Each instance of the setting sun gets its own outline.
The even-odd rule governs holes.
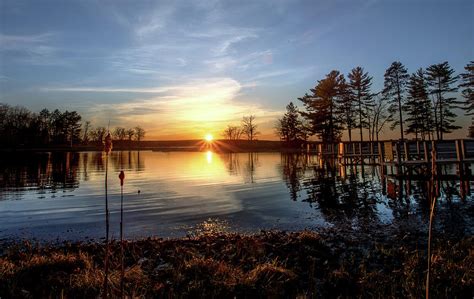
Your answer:
[[[212,134],[208,134],[205,136],[205,140],[208,142],[210,142],[214,139],[213,138]]]

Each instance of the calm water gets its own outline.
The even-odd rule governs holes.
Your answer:
[[[177,152],[125,151],[112,153],[108,162],[108,182],[112,236],[118,236],[120,209],[120,188],[118,176],[120,170],[125,170],[124,203],[125,236],[129,238],[153,236],[170,237],[209,231],[225,231],[254,232],[264,229],[294,230],[348,224],[356,228],[374,224],[392,224],[411,223],[415,225],[424,225],[428,216],[426,193],[429,183],[420,181],[398,181],[386,177],[382,178],[378,167],[327,170],[315,156],[274,153],[257,153],[221,154],[209,152]],[[77,153],[27,153],[5,156],[0,159],[0,238],[36,238],[40,240],[97,239],[104,235],[104,180],[106,165],[106,156],[98,151]],[[445,181],[440,186],[441,199],[439,209],[441,229],[448,232],[452,230],[472,235],[473,211],[470,182]],[[455,172],[448,168],[445,172]]]

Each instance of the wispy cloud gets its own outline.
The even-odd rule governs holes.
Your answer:
[[[49,91],[70,92],[87,92],[108,93],[161,93],[165,92],[169,90],[169,88],[128,88],[106,87],[99,87],[88,86],[84,87],[44,87],[39,90],[49,92]]]
[[[0,43],[1,45],[0,50],[11,50],[24,49],[33,45],[40,45],[49,42],[54,35],[54,34],[50,32],[38,34],[32,35],[14,35],[0,34]]]
[[[29,35],[14,35],[0,34],[0,52],[11,52],[17,55],[14,59],[19,62],[32,65],[67,65],[68,63],[58,57],[59,48],[52,46],[52,41],[58,34],[51,32],[46,32],[44,33]]]
[[[143,39],[151,37],[157,33],[161,32],[167,26],[168,20],[173,14],[175,10],[175,6],[167,6],[165,7],[160,7],[153,10],[151,14],[147,16],[142,18],[139,22],[134,31],[136,35],[139,39]]]
[[[276,111],[266,108],[255,102],[242,102],[237,99],[245,86],[230,78],[208,78],[206,79],[198,79],[178,85],[168,86],[152,89],[97,88],[66,88],[48,89],[48,91],[105,92],[122,92],[161,93],[149,98],[138,98],[123,103],[111,104],[100,103],[91,105],[86,114],[96,123],[101,123],[100,119],[95,119],[99,114],[105,119],[110,119],[114,122],[126,126],[132,126],[138,123],[143,126],[149,128],[149,136],[158,138],[179,132],[181,137],[185,134],[190,138],[194,138],[208,132],[218,135],[227,124],[240,122],[243,115],[252,114],[257,116],[260,122],[267,121],[281,114],[281,111]]]

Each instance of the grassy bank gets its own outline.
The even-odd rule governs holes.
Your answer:
[[[305,231],[293,233],[273,232],[264,232],[254,235],[220,234],[173,240],[150,239],[126,242],[126,276],[125,288],[128,295],[150,298],[183,297],[230,298],[235,297],[293,297],[297,296],[316,297],[423,297],[426,265],[426,238],[424,234],[403,232],[360,234],[330,230],[320,233]],[[38,298],[43,297],[92,298],[102,295],[104,246],[97,244],[66,244],[59,246],[34,246],[26,242],[9,246],[0,256],[0,298]],[[434,244],[432,297],[470,298],[474,290],[474,267],[473,236],[454,240],[436,238]],[[118,297],[120,282],[120,248],[118,243],[113,243],[111,259],[110,293]]]

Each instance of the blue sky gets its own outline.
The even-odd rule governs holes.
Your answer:
[[[243,115],[255,113],[262,133],[261,139],[272,139],[275,119],[282,114],[287,103],[303,95],[331,70],[336,69],[346,74],[354,67],[360,65],[374,77],[374,92],[382,88],[384,70],[395,60],[400,60],[411,71],[447,60],[458,74],[468,62],[474,59],[474,1],[436,0],[306,1],[267,0],[263,1],[11,1],[0,0],[0,101],[13,105],[22,105],[36,111],[44,107],[77,110],[95,126],[107,124],[129,126],[140,125],[147,129],[149,139],[199,138],[209,132],[217,136],[227,124],[238,124]],[[467,119],[460,117],[459,124],[465,124]]]

